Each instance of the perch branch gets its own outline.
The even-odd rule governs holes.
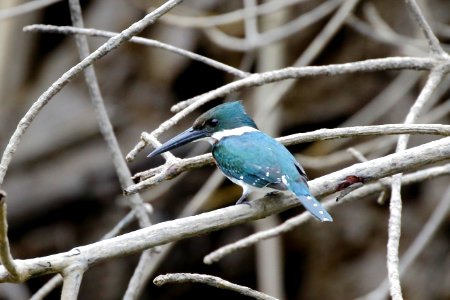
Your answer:
[[[205,256],[204,263],[209,264],[215,263],[227,255],[238,250],[251,246],[263,240],[271,238],[291,230],[307,221],[310,217],[309,213],[305,212],[287,220],[282,224],[273,228],[255,233],[235,242],[224,246]],[[432,167],[427,169],[404,175],[402,178],[402,185],[408,185],[441,176],[445,176],[450,174],[450,164],[437,167]],[[392,178],[385,178],[375,183],[367,184],[343,198],[341,202],[348,202],[367,197],[383,191],[391,185]],[[331,208],[339,204],[332,198],[324,203],[325,208]]]
[[[163,222],[106,240],[75,248],[69,251],[44,257],[40,257],[23,260],[14,260],[21,272],[21,280],[25,280],[31,277],[60,272],[69,266],[77,263],[81,260],[90,266],[112,258],[127,255],[145,250],[156,246],[222,229],[227,227],[262,218],[299,205],[299,203],[295,197],[288,195],[279,195],[275,197],[266,197],[252,201],[251,206],[245,205],[236,205],[189,217]],[[336,183],[351,175],[355,175],[368,180],[374,180],[395,174],[418,168],[450,159],[450,137],[448,137],[376,159],[351,166],[316,179],[309,182],[312,193],[317,197],[326,195],[336,191]],[[11,281],[16,281],[3,266],[0,266],[0,282]]]

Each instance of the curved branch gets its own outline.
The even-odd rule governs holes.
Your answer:
[[[161,49],[198,61],[206,64],[218,69],[229,73],[239,78],[244,78],[251,74],[250,73],[242,71],[220,62],[204,56],[159,41],[140,37],[133,37],[128,41],[134,43]],[[24,32],[47,32],[61,34],[70,34],[74,35],[79,34],[97,37],[104,37],[111,38],[117,35],[119,33],[89,28],[80,28],[69,26],[60,26],[36,24],[34,25],[30,25],[23,28]]]
[[[245,286],[238,285],[230,282],[218,277],[214,276],[201,274],[183,273],[176,273],[172,274],[159,275],[153,281],[155,285],[160,286],[169,283],[187,283],[185,282],[201,283],[215,287],[221,289],[225,289],[237,292],[243,295],[257,299],[264,300],[275,300],[277,299],[268,295],[252,289]]]
[[[202,104],[215,98],[224,96],[244,88],[259,86],[265,84],[288,79],[295,79],[308,77],[329,76],[333,76],[346,74],[393,70],[430,70],[443,62],[433,58],[409,57],[387,57],[389,58],[370,59],[362,61],[340,64],[333,64],[322,66],[290,67],[277,70],[254,74],[246,78],[228,84],[197,97],[192,98],[181,102],[173,106],[171,110],[175,112],[189,108],[195,102],[202,102],[196,108]]]

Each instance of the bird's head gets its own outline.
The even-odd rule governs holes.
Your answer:
[[[199,139],[206,138],[214,138],[218,133],[225,132],[228,130],[237,129],[243,127],[257,128],[255,123],[246,113],[240,101],[236,101],[219,105],[209,110],[203,114],[194,121],[193,126],[168,141],[149,154],[148,157],[152,157],[178,147]]]

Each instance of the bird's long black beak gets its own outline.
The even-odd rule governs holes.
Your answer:
[[[193,141],[203,138],[207,136],[205,131],[199,130],[195,130],[192,128],[190,128],[185,131],[179,134],[151,152],[147,157],[153,157],[160,154],[170,150],[186,144]]]

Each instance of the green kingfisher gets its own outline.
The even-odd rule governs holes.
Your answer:
[[[147,157],[152,157],[193,141],[204,139],[212,144],[212,155],[219,169],[233,182],[243,187],[243,192],[236,204],[240,204],[246,202],[249,193],[258,189],[268,192],[284,191],[293,193],[307,210],[317,219],[324,222],[333,220],[331,216],[311,194],[307,182],[307,177],[304,170],[291,153],[281,144],[271,137],[259,130],[254,122],[245,111],[240,101],[236,101],[219,105],[206,112],[196,119],[192,127],[171,139],[150,153]]]

